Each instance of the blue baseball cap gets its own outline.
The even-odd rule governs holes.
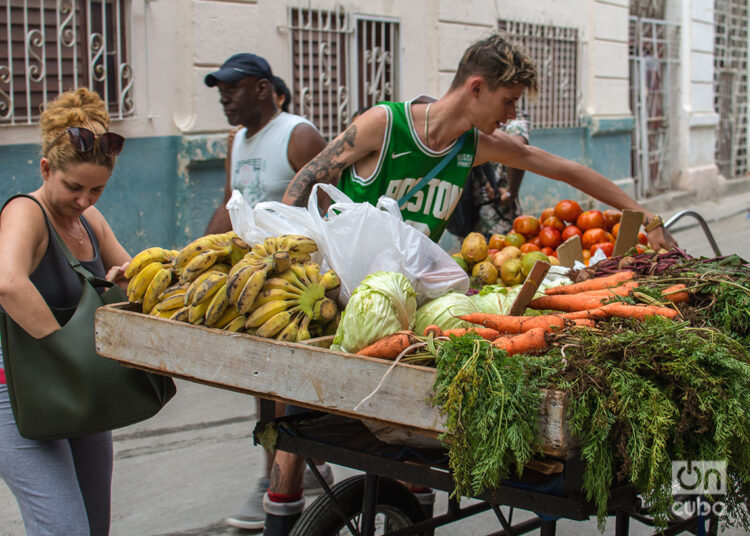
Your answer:
[[[210,87],[216,86],[218,82],[233,83],[249,76],[264,79],[272,79],[273,75],[270,66],[265,59],[257,55],[249,53],[240,53],[232,56],[224,62],[219,70],[205,76],[205,84]]]

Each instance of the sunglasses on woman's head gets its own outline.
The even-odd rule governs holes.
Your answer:
[[[80,152],[88,152],[94,149],[97,137],[99,140],[99,148],[102,153],[111,156],[116,156],[121,152],[125,140],[123,136],[115,133],[109,132],[99,135],[88,129],[83,127],[69,127],[54,140],[49,146],[45,154],[46,157],[54,145],[67,133],[70,141],[74,148]]]

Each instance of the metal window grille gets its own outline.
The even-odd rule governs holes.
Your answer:
[[[518,106],[529,113],[531,124],[534,129],[574,127],[580,124],[578,109],[579,98],[578,91],[578,59],[579,42],[578,29],[572,28],[504,20],[499,20],[498,25],[499,30],[506,32],[513,41],[523,45],[527,53],[537,66],[539,93],[536,99],[524,96]]]
[[[748,5],[747,0],[715,0],[714,8],[715,24],[714,66],[714,105],[719,117],[715,155],[716,162],[722,175],[729,178],[748,174]]]
[[[680,25],[660,20],[631,16],[629,20],[630,103],[635,119],[635,127],[632,135],[631,158],[636,197],[640,198],[669,190],[671,185],[670,146],[670,96],[673,92],[672,81],[674,68],[678,60],[680,32]]]
[[[53,99],[61,92],[83,86],[95,91],[104,99],[113,118],[121,118],[134,114],[134,103],[132,98],[133,72],[127,61],[126,30],[126,0],[6,0],[0,8],[0,124],[31,124],[38,120],[43,104]]]
[[[313,122],[326,139],[332,139],[347,127],[353,114],[361,107],[370,106],[381,100],[394,98],[396,94],[396,57],[398,48],[398,25],[397,21],[360,16],[351,17],[340,8],[330,11],[290,7],[289,11],[293,82],[293,110]]]

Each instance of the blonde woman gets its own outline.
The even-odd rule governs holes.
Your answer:
[[[109,131],[110,119],[104,103],[96,93],[82,88],[61,95],[47,106],[41,117],[41,187],[28,195],[11,198],[0,212],[0,256],[4,261],[0,266],[0,306],[18,325],[35,338],[45,337],[61,327],[49,307],[75,309],[82,292],[80,280],[67,261],[52,231],[53,227],[75,257],[96,276],[123,284],[123,271],[130,258],[103,216],[94,206],[104,190],[125,139]],[[60,440],[44,441],[27,440],[19,435],[12,413],[4,378],[0,376],[0,474],[16,497],[28,535],[106,535],[109,531],[112,464],[112,432]]]

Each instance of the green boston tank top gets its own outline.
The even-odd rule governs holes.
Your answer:
[[[412,101],[379,103],[387,110],[387,123],[379,161],[371,177],[360,177],[352,165],[344,171],[337,187],[356,202],[368,202],[375,205],[382,194],[397,200],[408,192],[452,150],[453,144],[438,152],[431,150],[421,141],[414,128],[411,111]],[[435,242],[439,240],[459,199],[469,173],[474,163],[478,135],[475,128],[468,133],[461,149],[442,171],[432,179],[401,208],[403,220],[426,234]]]

